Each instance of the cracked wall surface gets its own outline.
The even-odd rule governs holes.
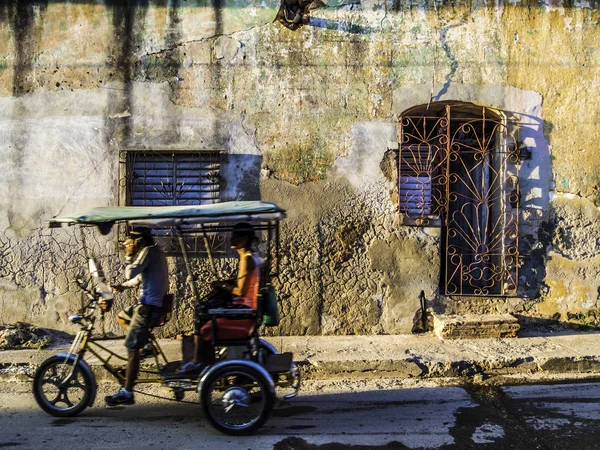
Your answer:
[[[361,334],[410,332],[422,291],[437,312],[510,312],[531,317],[596,324],[600,284],[597,262],[600,156],[594,149],[599,137],[598,114],[600,15],[595,2],[579,6],[563,2],[418,2],[329,2],[329,6],[311,12],[306,24],[293,32],[274,21],[279,2],[162,0],[154,2],[105,0],[75,3],[18,1],[0,4],[0,287],[0,324],[19,320],[69,330],[66,318],[81,301],[73,282],[86,260],[75,230],[46,230],[48,218],[97,206],[120,204],[119,153],[124,150],[221,150],[227,153],[225,199],[262,199],[278,203],[289,211],[282,244],[282,271],[278,284],[283,324],[268,332],[284,334]],[[382,162],[391,142],[397,141],[399,114],[414,106],[452,99],[496,108],[521,121],[521,139],[533,155],[520,163],[521,190],[519,298],[495,299],[442,298],[438,291],[441,231],[435,228],[411,228],[400,226],[394,172]],[[178,320],[167,327],[166,334],[187,331],[191,326],[191,301],[181,272],[182,262],[174,257],[170,262],[173,289],[178,293]],[[87,238],[114,279],[122,268],[115,235],[92,235]],[[218,263],[231,270],[235,262],[225,259]]]

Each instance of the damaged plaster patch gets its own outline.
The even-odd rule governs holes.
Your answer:
[[[293,144],[279,150],[265,153],[265,173],[276,179],[290,183],[294,185],[299,185],[304,183],[320,181],[325,179],[333,161],[333,155],[321,146],[314,143],[306,144]]]
[[[374,185],[380,185],[386,182],[385,177],[381,170],[380,165],[388,146],[388,142],[396,140],[396,123],[379,120],[373,121],[356,123],[353,127],[350,134],[351,143],[348,154],[337,159],[335,163],[338,173],[350,181],[351,185],[359,191],[366,191]]]
[[[437,284],[439,261],[437,241],[433,239],[416,241],[409,236],[402,237],[395,237],[388,241],[374,240],[368,251],[372,271],[380,273],[387,288],[382,307],[382,316],[381,321],[384,331],[391,334],[411,331],[413,324],[412,320],[419,308],[419,293],[424,290],[428,299],[434,296],[433,290]]]
[[[600,252],[600,216],[600,210],[590,201],[583,198],[570,198],[566,196],[554,197],[552,204],[551,219],[556,225],[553,240],[553,250],[568,259],[579,260],[597,256]]]
[[[213,48],[213,54],[216,60],[223,60],[229,62],[233,60],[237,55],[239,50],[243,48],[242,43],[227,36],[222,35],[217,38],[214,43]]]
[[[334,335],[357,334],[380,334],[382,330],[379,324],[380,303],[384,302],[379,274],[369,272],[370,262],[366,252],[375,235],[386,235],[398,227],[391,216],[371,215],[374,206],[371,201],[356,193],[346,180],[340,177],[326,182],[303,183],[297,186],[268,177],[261,181],[262,198],[272,201],[288,211],[288,217],[283,226],[280,247],[281,269],[276,288],[279,296],[282,300],[282,329],[287,334],[301,335],[314,333]]]
[[[547,291],[542,291],[541,301],[535,305],[534,312],[542,317],[574,323],[581,325],[597,327],[600,322],[600,315],[598,311],[599,294],[598,289],[600,282],[599,256],[581,261],[576,261],[563,257],[556,253],[550,251],[546,272],[546,281]]]

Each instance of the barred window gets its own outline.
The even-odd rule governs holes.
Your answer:
[[[445,211],[447,177],[446,173],[447,155],[447,118],[436,114],[426,115],[419,111],[414,115],[405,114],[401,117],[400,124],[401,132],[399,154],[399,179],[400,209],[406,224],[423,225],[438,224]]]
[[[133,206],[159,206],[205,204],[218,203],[220,199],[221,185],[220,152],[147,152],[133,151],[127,153],[127,204]]]
[[[212,204],[221,202],[221,194],[225,183],[222,176],[222,153],[218,151],[129,151],[121,153],[121,194],[125,200],[125,206],[163,206]],[[211,233],[206,236],[199,237],[195,235],[186,236],[184,240],[188,253],[206,253],[206,245],[209,245],[213,253],[225,253],[227,247],[225,237],[222,233]],[[169,254],[177,254],[180,248],[173,229],[169,227],[153,230],[162,248]],[[183,227],[183,232],[193,231],[194,226]]]

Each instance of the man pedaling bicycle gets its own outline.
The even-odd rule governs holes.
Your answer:
[[[127,332],[125,339],[125,345],[128,350],[128,360],[125,383],[117,393],[111,396],[106,396],[105,401],[108,406],[129,405],[134,404],[133,388],[138,374],[140,361],[140,354],[144,347],[149,341],[150,328],[158,321],[163,313],[163,300],[169,289],[168,268],[165,253],[155,244],[149,229],[145,227],[136,227],[130,233],[130,238],[125,243],[126,261],[130,263],[125,270],[126,283],[111,285],[113,291],[120,292],[126,289],[141,286],[138,299],[138,303],[117,314],[117,321]]]

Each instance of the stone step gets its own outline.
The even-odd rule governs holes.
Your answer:
[[[453,339],[496,338],[516,337],[520,327],[518,319],[509,314],[460,315],[438,315],[434,314],[434,331],[440,340]]]

